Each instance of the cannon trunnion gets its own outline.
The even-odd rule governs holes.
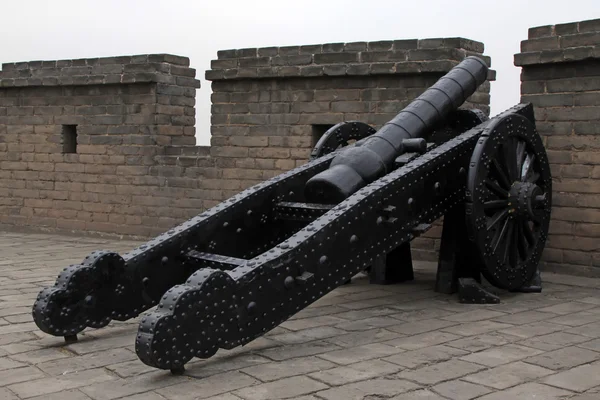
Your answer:
[[[157,306],[141,317],[135,347],[140,360],[151,366],[179,372],[193,357],[208,358],[220,348],[230,349],[254,340],[364,270],[368,270],[374,283],[392,283],[413,278],[409,242],[428,230],[437,219],[444,217],[436,290],[445,293],[459,292],[461,302],[499,301],[479,285],[481,275],[498,288],[515,291],[539,291],[537,267],[548,232],[551,203],[551,177],[545,150],[535,128],[532,105],[522,103],[491,119],[476,110],[458,109],[486,78],[487,68],[480,59],[470,56],[378,131],[355,120],[332,127],[317,144],[308,163],[247,189],[122,256],[108,251],[95,252],[78,265],[70,266],[60,273],[55,285],[41,291],[33,307],[33,318],[43,332],[71,338],[87,327],[99,328],[114,320],[127,320]]]

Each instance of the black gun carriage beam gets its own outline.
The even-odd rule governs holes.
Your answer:
[[[376,133],[367,125],[349,121],[331,129],[308,163],[247,189],[121,257],[111,252],[95,252],[81,264],[64,269],[54,286],[42,290],[33,308],[34,320],[45,333],[71,337],[87,327],[104,327],[111,319],[126,320],[156,305],[156,309],[142,317],[136,340],[136,352],[144,364],[179,372],[192,357],[210,358],[219,348],[230,349],[254,340],[382,258],[405,262],[409,242],[427,230],[436,219],[445,216],[439,267],[439,291],[450,292],[459,277],[510,277],[508,286],[506,280],[489,278],[497,286],[509,289],[527,285],[544,243],[547,224],[530,225],[533,239],[526,235],[527,251],[516,252],[521,260],[519,273],[506,272],[518,264],[490,262],[489,240],[503,241],[507,239],[477,235],[483,216],[471,218],[480,211],[494,208],[486,204],[500,199],[487,192],[467,190],[473,182],[501,179],[478,164],[489,165],[488,159],[498,158],[495,148],[481,152],[481,138],[502,144],[518,130],[527,145],[510,144],[523,160],[514,191],[509,191],[510,206],[521,219],[549,218],[549,171],[542,147],[537,146],[532,107],[522,104],[490,120],[474,110],[456,110],[485,79],[487,68],[480,59],[469,57]],[[527,183],[538,173],[540,178]],[[468,240],[467,230],[474,240]]]
[[[321,205],[311,206],[303,192],[308,180],[328,169],[337,155],[355,147],[351,140],[365,141],[373,136],[372,129],[364,124],[351,122],[338,125],[316,148],[316,153],[327,153],[304,166],[257,185],[231,198],[212,209],[176,227],[122,256],[109,251],[94,252],[81,263],[64,269],[54,285],[41,291],[33,307],[33,317],[40,330],[50,334],[72,338],[87,327],[98,328],[106,325],[112,320],[128,320],[156,305],[166,291],[174,285],[184,283],[195,270],[217,266],[221,269],[234,269],[244,261],[259,256],[305,226],[314,216],[322,214],[327,208]],[[470,57],[456,68],[481,69],[475,75],[451,72],[447,76],[464,79],[463,86],[454,86],[454,103],[442,102],[444,110],[457,107],[475,89],[487,70],[481,60]],[[423,138],[403,138],[402,150],[423,148]],[[432,129],[445,125],[444,114],[434,114],[428,124]],[[389,170],[404,164],[406,160],[386,166]],[[420,96],[427,100],[434,88]],[[338,150],[328,154],[335,144]],[[427,110],[429,103],[421,102]],[[395,154],[405,158],[408,154]],[[291,218],[302,214],[303,218]]]
[[[229,349],[245,344],[262,335],[335,288],[382,256],[414,238],[414,228],[421,223],[431,223],[456,207],[463,205],[467,186],[467,170],[472,162],[473,151],[487,126],[496,125],[521,113],[526,114],[529,106],[520,106],[482,124],[428,152],[360,190],[279,244],[233,270],[202,269],[193,274],[185,284],[175,286],[166,293],[156,309],[142,317],[136,341],[136,352],[144,363],[158,368],[179,370],[193,357],[209,358],[220,348]],[[425,198],[429,201],[410,201]],[[535,273],[535,264],[529,269]],[[523,274],[521,283],[527,283]]]

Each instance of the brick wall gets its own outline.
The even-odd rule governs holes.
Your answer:
[[[521,100],[534,103],[538,130],[543,136],[551,164],[553,179],[553,200],[554,204],[550,230],[551,234],[543,255],[543,268],[548,270],[600,276],[600,229],[600,19],[594,20],[531,28],[528,39],[521,43],[521,53],[515,55],[515,65],[522,67]]]
[[[467,56],[472,55],[482,56],[489,64],[490,59],[482,55],[484,48],[483,43],[461,38],[344,43],[303,46],[240,49],[219,51],[217,60],[212,61],[212,70],[206,72],[206,78],[213,81],[211,141],[211,154],[215,159],[218,178],[222,179],[223,193],[229,195],[249,186],[306,162],[312,148],[325,128],[343,121],[359,120],[377,128],[387,122],[414,99]],[[437,259],[441,226],[436,226],[423,237],[413,242],[414,256],[423,259]],[[487,81],[466,103],[465,107],[477,107],[489,114],[490,85]]]
[[[168,55],[141,55],[141,56],[3,64],[0,74],[0,224],[72,230],[144,235],[153,234],[152,225],[166,227],[196,213],[199,203],[179,211],[169,209],[185,194],[170,181],[171,171],[157,163],[157,158],[171,151],[172,146],[195,145],[195,88],[200,87],[187,58]],[[65,134],[77,133],[75,152],[64,152]]]
[[[205,77],[213,81],[211,147],[195,147],[194,113],[195,89],[200,86],[187,58],[169,55],[150,55],[109,58],[4,64],[0,73],[0,225],[146,236],[158,234],[216,204],[245,188],[306,162],[311,149],[327,127],[346,120],[360,120],[378,127],[387,121],[467,55],[481,55],[484,44],[461,38],[338,44],[220,51]],[[477,107],[489,112],[489,86],[487,82],[469,100],[467,107]],[[438,228],[415,245],[424,257],[434,257]],[[65,135],[75,124],[77,133],[76,153],[65,153]]]

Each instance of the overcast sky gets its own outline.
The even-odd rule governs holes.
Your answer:
[[[491,56],[493,69],[497,70],[497,81],[491,84],[492,114],[498,113],[519,101],[519,68],[513,66],[513,54],[519,52],[520,41],[526,39],[528,27],[600,18],[600,0],[457,0],[453,1],[435,0],[300,0],[296,1],[276,0],[104,0],[100,1],[84,0],[0,0],[0,62],[81,58],[154,53],[170,53],[189,57],[203,85],[196,96],[198,144],[208,144],[210,136],[210,82],[204,81],[204,73],[220,49],[417,38],[452,37],[460,36],[484,42],[485,54]]]

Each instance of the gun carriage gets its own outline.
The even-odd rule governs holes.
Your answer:
[[[113,320],[125,321],[156,307],[141,317],[135,347],[140,360],[151,366],[179,372],[192,357],[209,358],[220,348],[230,349],[254,340],[364,270],[368,269],[373,283],[393,283],[413,278],[409,241],[425,233],[438,218],[444,217],[436,290],[449,294],[459,290],[461,302],[494,302],[498,299],[478,285],[482,274],[492,285],[505,290],[540,291],[537,268],[548,230],[551,204],[551,174],[542,141],[536,131],[532,105],[522,103],[490,119],[478,110],[458,109],[487,78],[488,68],[481,59],[469,56],[377,131],[360,121],[344,122],[333,127],[320,139],[306,164],[251,187],[123,255],[107,251],[95,251],[80,264],[67,267],[60,274],[55,285],[41,291],[33,307],[33,319],[43,332],[72,339],[87,327],[101,328]]]

